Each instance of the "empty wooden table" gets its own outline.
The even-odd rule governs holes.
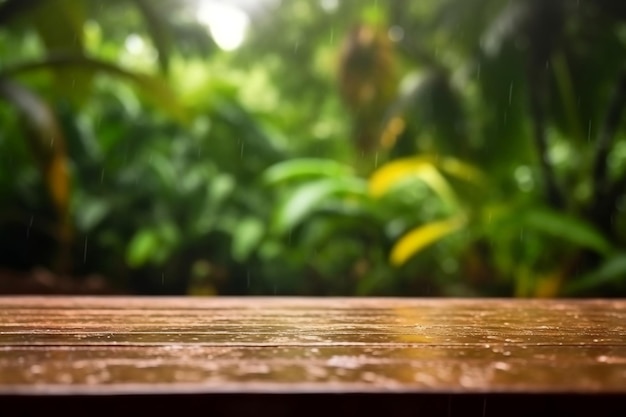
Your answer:
[[[323,298],[198,298],[68,297],[0,297],[0,415],[27,415],[62,407],[62,414],[122,413],[138,407],[152,414],[206,414],[212,412],[230,415],[372,415],[525,415],[536,410],[585,416],[591,409],[595,415],[626,415],[626,300],[550,300]]]

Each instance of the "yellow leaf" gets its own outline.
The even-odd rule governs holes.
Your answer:
[[[455,216],[455,217],[422,225],[408,232],[393,246],[390,257],[391,264],[395,266],[399,266],[405,263],[409,259],[428,246],[458,230],[465,224],[465,216]]]
[[[397,159],[384,165],[374,172],[370,178],[370,193],[374,196],[380,196],[386,193],[399,183],[411,178],[418,178],[422,180],[444,198],[448,198],[452,193],[449,184],[440,173],[440,171],[476,185],[484,185],[485,177],[481,171],[472,165],[450,157],[441,157],[433,155],[423,155],[416,157]]]
[[[411,158],[395,160],[384,165],[375,171],[370,178],[369,185],[370,193],[374,196],[381,196],[387,192],[400,181],[404,179],[408,175],[413,175],[418,176],[426,169],[431,166],[430,162],[425,158]]]
[[[415,157],[396,160],[386,164],[374,172],[371,177],[369,183],[369,190],[371,195],[378,197],[388,192],[402,182],[412,179],[418,179],[422,181],[441,197],[443,201],[450,205],[457,206],[457,199],[455,194],[448,182],[440,173],[430,157]]]

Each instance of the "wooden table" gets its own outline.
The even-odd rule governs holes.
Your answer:
[[[607,300],[565,301],[461,299],[217,298],[136,298],[0,297],[0,415],[33,415],[63,406],[62,415],[124,414],[136,406],[151,414],[178,415],[188,409],[191,414],[284,416],[289,415],[433,415],[450,416],[529,415],[541,411],[562,415],[626,415],[626,301]]]

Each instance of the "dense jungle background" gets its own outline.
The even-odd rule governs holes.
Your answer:
[[[327,0],[0,0],[0,293],[114,293],[216,295],[326,295],[559,297],[626,296],[626,130],[622,115],[626,101],[626,3],[607,0],[431,0],[427,1]]]

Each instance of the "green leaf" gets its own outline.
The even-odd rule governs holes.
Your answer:
[[[247,217],[239,222],[233,234],[232,251],[234,259],[240,262],[244,261],[249,257],[252,252],[261,242],[265,229],[263,222],[257,218],[253,217]]]
[[[350,167],[332,160],[317,158],[301,158],[277,163],[273,165],[266,170],[263,175],[263,180],[266,184],[273,185],[299,179],[315,177],[340,178],[349,175],[353,173],[353,169]]]
[[[401,266],[408,260],[427,247],[458,230],[466,224],[465,216],[458,216],[440,221],[431,222],[413,229],[407,233],[395,243],[391,251],[390,258],[391,264],[395,266]]]
[[[520,219],[525,226],[583,247],[592,249],[600,253],[606,254],[612,250],[612,246],[606,238],[592,226],[584,220],[565,213],[544,209],[534,209],[527,212],[521,212]]]
[[[487,179],[483,172],[475,166],[452,157],[441,157],[435,159],[439,167],[444,173],[477,186],[485,186]]]
[[[160,240],[158,235],[154,229],[144,229],[135,234],[128,246],[126,254],[126,259],[130,267],[138,267],[145,264],[152,259],[154,253],[158,251],[160,244]]]
[[[215,227],[217,222],[221,219],[224,212],[221,210],[223,206],[232,195],[236,187],[235,179],[229,174],[219,174],[213,179],[207,187],[207,191],[205,199],[202,205],[201,213],[193,224],[191,232],[194,236],[201,236],[211,232]]]
[[[139,267],[149,262],[160,263],[164,262],[176,247],[180,244],[181,238],[178,228],[172,223],[168,221],[163,221],[156,228],[142,229],[135,234],[128,245],[126,253],[126,260],[131,267]]]
[[[228,197],[232,195],[236,187],[236,182],[234,178],[229,174],[219,174],[211,183],[209,193],[210,200],[210,204],[217,209]]]
[[[162,154],[153,154],[148,161],[147,165],[151,168],[156,175],[164,190],[175,190],[179,179],[175,167],[167,156]]]
[[[96,199],[90,198],[83,201],[76,207],[75,212],[76,222],[79,229],[84,232],[89,232],[99,224],[111,211],[111,206],[109,202],[103,199]]]
[[[551,61],[555,79],[559,93],[565,120],[568,126],[568,130],[574,138],[580,144],[584,143],[585,139],[584,129],[581,124],[582,117],[580,116],[577,102],[580,100],[579,92],[575,91],[572,78],[570,72],[569,64],[564,53],[562,51],[554,53]]]
[[[622,253],[611,258],[605,261],[599,268],[592,272],[574,280],[564,288],[564,295],[570,295],[583,294],[588,291],[600,286],[622,281],[626,281],[626,254]]]
[[[273,230],[280,234],[284,233],[292,229],[304,220],[319,207],[325,202],[334,201],[339,197],[346,197],[350,196],[363,198],[367,198],[367,188],[366,183],[356,178],[339,180],[335,179],[322,179],[301,186],[289,194],[286,199],[282,201],[275,213],[273,225]]]

